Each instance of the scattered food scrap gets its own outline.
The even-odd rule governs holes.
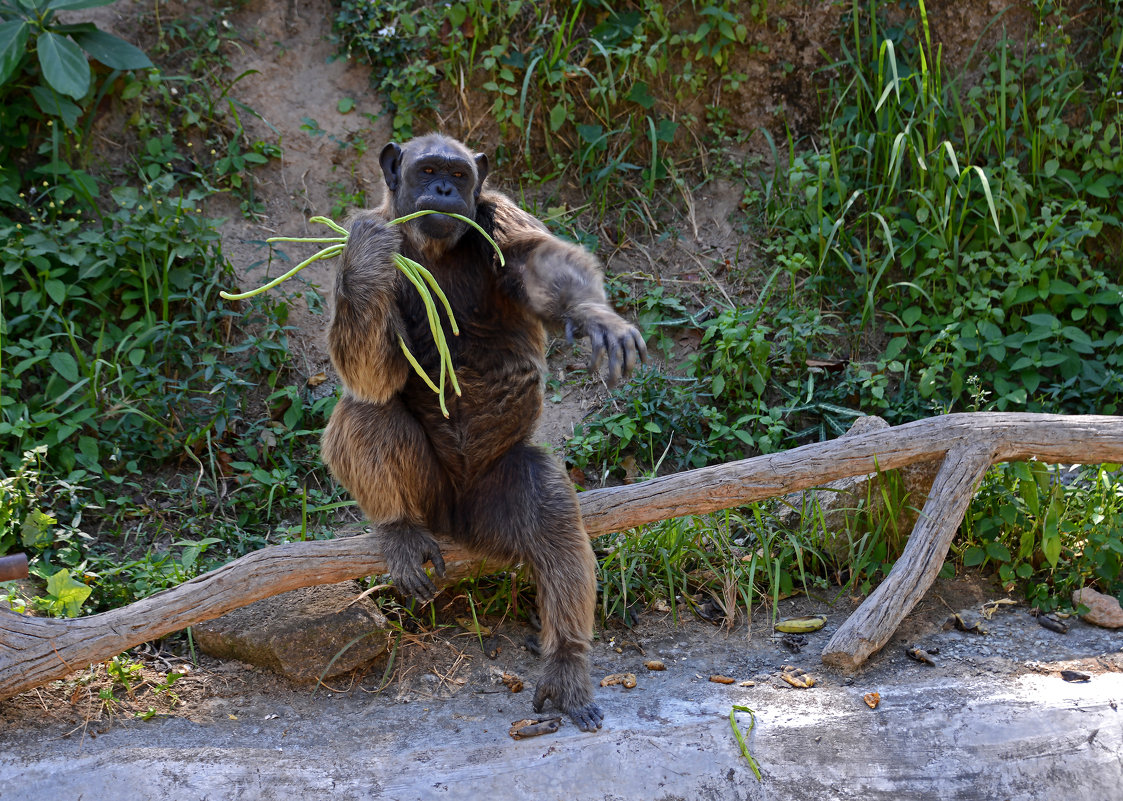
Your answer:
[[[620,685],[627,689],[631,689],[637,686],[637,681],[634,673],[617,673],[607,676],[600,681],[600,686],[605,687],[615,685]]]
[[[762,781],[761,775],[758,764],[749,751],[736,721],[735,713],[739,711],[750,714],[750,724],[748,732],[750,735],[755,725],[755,714],[751,708],[739,705],[734,705],[731,710],[730,715],[730,724],[739,745],[742,755],[744,756],[758,781]]]
[[[732,684],[736,681],[734,678],[718,674],[714,674],[709,677],[710,682],[722,684]]]
[[[1060,634],[1066,634],[1068,630],[1068,625],[1052,615],[1038,613],[1036,616],[1037,621],[1042,627]]]
[[[934,666],[938,663],[931,656],[939,653],[939,648],[931,648],[925,649],[917,647],[913,647],[906,650],[907,655],[911,658],[917,661]]]
[[[944,625],[944,629],[947,630],[954,628],[961,631],[983,635],[988,633],[987,629],[983,626],[983,616],[971,610],[964,609],[957,612],[947,619]]]
[[[871,692],[864,695],[863,698],[864,702],[872,709],[876,709],[881,701],[879,692]]]
[[[822,628],[826,624],[827,620],[826,616],[822,615],[808,616],[788,618],[778,621],[775,626],[775,630],[783,633],[794,634],[804,634],[817,631]]]
[[[793,687],[801,689],[807,689],[815,686],[815,680],[813,676],[807,673],[802,669],[789,666],[783,666],[780,678],[788,684]]]
[[[1004,605],[1016,605],[1017,602],[1008,598],[986,601],[982,606],[982,616],[988,620],[991,620],[994,614]]]
[[[544,719],[526,719],[513,722],[509,731],[509,735],[516,740],[557,732],[563,720],[559,717]]]
[[[483,637],[490,637],[492,633],[489,627],[478,623],[470,618],[462,617],[456,617],[455,622],[464,630]]]
[[[644,661],[644,666],[651,671],[662,671],[666,669],[663,661],[655,659],[651,660]]]
[[[780,638],[779,642],[783,646],[794,653],[799,653],[808,641],[805,635],[789,633]]]
[[[503,684],[513,693],[517,693],[523,691],[524,685],[520,677],[516,674],[504,672],[501,677]]]

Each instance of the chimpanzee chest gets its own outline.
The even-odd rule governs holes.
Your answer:
[[[533,435],[542,404],[545,363],[545,330],[516,285],[486,265],[474,267],[442,263],[430,268],[450,303],[459,333],[454,335],[444,304],[435,296],[437,311],[461,392],[457,398],[450,377],[445,378],[445,402],[450,416],[444,419],[437,394],[413,371],[401,395],[410,409],[424,426],[440,458],[453,472],[471,474],[485,468],[509,448]],[[441,359],[431,331],[427,311],[411,283],[404,287],[399,299],[411,351],[434,384],[439,382]]]

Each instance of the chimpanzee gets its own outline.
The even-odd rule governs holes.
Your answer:
[[[598,261],[589,251],[551,235],[545,225],[500,193],[485,187],[489,160],[452,138],[433,133],[402,144],[388,143],[379,156],[387,191],[382,207],[358,213],[349,222],[349,237],[336,278],[329,341],[331,356],[346,388],[324,432],[322,458],[377,528],[388,568],[399,589],[425,602],[437,591],[424,569],[426,560],[442,576],[445,564],[432,534],[445,534],[490,561],[529,564],[535,576],[541,629],[540,648],[548,663],[532,702],[539,712],[548,698],[586,732],[599,728],[604,715],[593,699],[588,660],[596,602],[596,564],[572,486],[559,460],[532,442],[543,399],[547,325],[590,340],[594,370],[606,362],[609,381],[616,383],[647,356],[642,335],[607,304]],[[429,268],[449,299],[461,333],[454,337],[442,310],[440,314],[462,395],[445,397],[450,417],[443,416],[436,395],[416,373],[402,353],[399,336],[430,376],[438,375],[440,360],[420,295],[391,260],[396,251]],[[431,214],[391,227],[387,221],[423,209],[461,214],[476,221],[497,243],[506,260],[502,266],[492,246],[470,225],[443,214]]]

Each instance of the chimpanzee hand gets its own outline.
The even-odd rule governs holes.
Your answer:
[[[393,254],[400,251],[402,234],[398,227],[388,225],[385,220],[376,213],[365,212],[349,220],[349,237],[343,253],[342,270],[352,280],[361,282],[374,278],[375,274],[392,275],[396,269],[392,261]]]
[[[587,313],[579,330],[571,318],[566,320],[566,335],[572,341],[574,335],[588,335],[591,347],[590,370],[598,371],[607,359],[607,378],[609,386],[614,386],[629,375],[638,363],[647,360],[646,344],[637,328],[624,320],[609,309],[598,309]]]

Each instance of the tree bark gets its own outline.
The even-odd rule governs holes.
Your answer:
[[[627,486],[587,491],[578,495],[587,532],[595,536],[674,517],[711,512],[817,486],[833,480],[943,458],[943,464],[910,542],[888,577],[836,633],[824,652],[824,662],[852,670],[884,644],[934,580],[977,484],[992,463],[1034,458],[1046,462],[1123,462],[1123,417],[981,413],[949,415],[778,453],[657,478]],[[0,700],[119,654],[124,650],[261,599],[304,586],[341,581],[386,572],[374,534],[332,540],[290,543],[252,553],[205,575],[122,608],[78,619],[47,619],[0,613]],[[444,539],[441,543],[450,576],[486,569],[464,549]]]

